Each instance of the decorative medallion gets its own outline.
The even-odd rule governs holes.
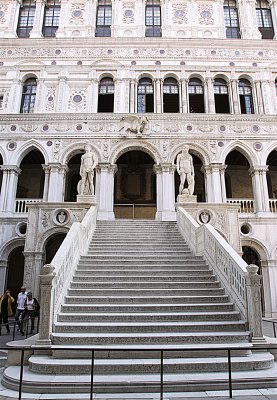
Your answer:
[[[199,220],[202,224],[206,224],[210,222],[211,218],[211,216],[209,212],[205,210],[203,211],[199,214]]]
[[[12,141],[8,143],[7,146],[6,146],[9,151],[11,151],[15,150],[17,146],[16,142]]]
[[[263,147],[262,143],[258,142],[255,142],[253,146],[256,151],[260,151],[264,148]]]

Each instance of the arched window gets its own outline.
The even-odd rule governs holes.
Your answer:
[[[31,78],[26,80],[23,87],[22,98],[21,104],[20,113],[33,113],[35,104],[37,86],[37,82],[35,78]]]
[[[273,39],[274,35],[274,32],[270,6],[267,0],[257,0],[256,3],[256,18],[258,27],[263,39]]]
[[[138,89],[138,99],[137,103],[138,113],[153,112],[154,112],[154,90],[152,80],[149,78],[143,78],[139,80]]]
[[[42,32],[44,37],[54,37],[56,36],[56,32],[59,26],[60,10],[61,9],[60,0],[48,0],[45,5],[44,19]]]
[[[201,80],[197,78],[191,78],[188,85],[189,101],[189,107],[190,113],[204,113],[205,111],[204,98],[204,91],[203,84]]]
[[[230,113],[230,106],[229,101],[228,86],[225,80],[220,78],[218,78],[214,80],[214,89],[215,107],[216,113]]]
[[[224,16],[226,31],[226,37],[229,38],[239,38],[241,37],[240,32],[238,13],[235,0],[225,0],[224,3]]]
[[[254,114],[254,109],[253,100],[252,89],[251,85],[249,81],[245,79],[240,79],[239,82],[239,94],[240,102],[241,114]]]
[[[110,0],[99,0],[98,3],[97,10],[96,25],[96,29],[95,36],[98,37],[110,37],[111,35],[112,12],[112,4]]]
[[[163,111],[165,112],[174,113],[178,113],[179,111],[179,89],[178,82],[173,78],[166,78],[163,85]]]
[[[99,85],[98,106],[98,112],[113,112],[114,110],[114,83],[112,78],[107,77],[102,79],[101,80]]]
[[[147,0],[146,2],[145,15],[145,21],[146,29],[145,36],[148,37],[158,37],[162,36],[161,29],[161,11],[160,0]]]
[[[36,5],[35,0],[23,0],[19,11],[19,15],[17,29],[17,33],[18,37],[28,37],[30,36],[30,32],[33,28],[34,20]]]

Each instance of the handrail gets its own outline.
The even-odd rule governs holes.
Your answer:
[[[168,346],[156,346],[148,348],[144,347],[137,347],[135,346],[131,349],[124,346],[115,347],[111,346],[105,346],[105,350],[110,358],[112,352],[123,352],[128,351],[141,352],[156,351],[160,353],[160,400],[164,400],[164,362],[166,351],[191,352],[199,351],[199,347],[193,346],[183,347],[179,345],[177,346],[172,345],[169,349]],[[209,352],[226,351],[227,364],[228,380],[229,398],[233,398],[232,356],[232,352],[247,350],[248,352],[253,346],[250,344],[246,346],[229,345],[219,346],[213,345],[205,346],[201,345],[201,352]],[[21,352],[20,371],[19,377],[18,398],[20,400],[22,399],[22,390],[24,374],[24,355],[25,351],[45,351],[45,347],[35,345],[10,346],[0,347],[0,350],[8,351],[9,350]],[[78,346],[78,351],[87,353],[91,352],[91,365],[90,396],[90,400],[92,400],[94,395],[94,375],[95,367],[94,369],[95,356],[96,352],[103,352],[103,348],[90,346]],[[76,347],[72,346],[51,346],[52,350],[59,351],[67,351],[76,350]],[[270,345],[266,344],[262,346],[255,346],[254,350],[268,351],[272,349],[276,350],[276,345]],[[2,381],[2,385],[6,382]],[[81,369],[79,374],[82,374]]]
[[[49,340],[52,332],[52,319],[57,317],[57,313],[65,296],[71,280],[73,272],[77,265],[81,256],[86,254],[94,232],[96,225],[97,210],[96,206],[91,206],[84,218],[82,222],[74,222],[71,227],[67,235],[50,264],[43,265],[41,277],[41,316],[44,322],[40,327],[40,340]]]
[[[210,267],[215,272],[230,298],[240,312],[243,319],[247,321],[254,338],[257,343],[264,341],[262,331],[262,314],[260,302],[256,299],[260,297],[261,276],[257,275],[258,266],[250,265],[248,266],[245,262],[221,235],[209,224],[204,224],[200,225],[194,220],[190,214],[181,207],[177,208],[177,223],[181,233],[184,238],[196,255],[202,255]]]

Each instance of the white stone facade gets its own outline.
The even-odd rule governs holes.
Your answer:
[[[161,37],[145,37],[145,2],[112,0],[111,37],[95,37],[97,1],[62,0],[58,31],[55,37],[45,38],[43,32],[45,1],[36,0],[33,25],[28,38],[17,38],[17,31],[21,2],[3,0],[0,5],[0,163],[2,177],[0,204],[0,280],[2,289],[12,278],[8,277],[11,251],[24,246],[25,264],[24,281],[38,293],[37,278],[45,259],[45,245],[54,234],[65,234],[74,219],[74,205],[69,202],[69,174],[79,167],[71,160],[82,152],[86,143],[90,143],[97,162],[95,188],[99,219],[115,219],[114,199],[118,195],[125,205],[134,202],[135,190],[126,199],[126,179],[137,179],[143,189],[142,201],[155,207],[155,217],[160,220],[175,220],[176,189],[175,161],[185,143],[199,164],[196,177],[204,189],[199,188],[197,210],[211,210],[215,227],[228,241],[232,232],[236,237],[238,228],[243,227],[240,237],[240,245],[255,251],[259,258],[264,281],[264,310],[267,317],[277,317],[276,287],[277,261],[277,98],[276,94],[277,54],[275,38],[263,41],[255,17],[255,1],[238,0],[237,5],[241,39],[227,39],[224,23],[224,5],[222,1],[179,1],[160,0]],[[31,226],[25,204],[41,202],[56,215],[59,210],[66,210],[71,216],[66,224],[45,222],[41,214],[35,224],[33,213]],[[134,151],[147,153],[154,162],[142,172],[133,170],[124,178],[124,165],[119,168],[118,160],[122,155]],[[106,78],[113,82],[113,112],[99,112],[99,89],[101,81]],[[176,80],[179,112],[165,112],[165,84],[168,77]],[[218,113],[214,93],[215,79],[225,80],[227,89],[229,113]],[[151,81],[153,110],[141,113],[139,94],[140,80],[145,78]],[[22,112],[23,87],[28,79],[36,80],[36,91],[33,112]],[[204,112],[191,112],[192,99],[189,84],[195,78],[202,84]],[[239,84],[243,80],[248,80],[251,90],[251,114],[244,113]],[[226,228],[228,203],[236,204],[240,210],[237,226]],[[270,1],[273,31],[277,26],[276,1]],[[32,164],[41,166],[41,187],[35,190],[40,178],[31,173]],[[231,152],[232,171],[229,175],[231,192],[227,190],[226,175]],[[27,165],[31,166],[22,186],[19,180]],[[26,237],[24,223],[29,223]],[[31,242],[33,226],[36,235]],[[152,173],[155,187],[151,186]],[[236,160],[239,153],[243,159]],[[27,160],[29,154],[36,155]]]

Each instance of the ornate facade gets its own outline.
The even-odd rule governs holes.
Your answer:
[[[43,264],[50,261],[73,222],[82,220],[87,207],[76,202],[80,163],[85,144],[89,142],[97,162],[95,181],[98,220],[131,217],[170,220],[176,219],[175,207],[179,183],[175,165],[184,143],[188,145],[194,162],[197,203],[191,210],[196,219],[202,210],[210,212],[211,222],[249,263],[257,263],[264,278],[264,314],[268,317],[277,317],[276,293],[277,255],[277,98],[276,94],[277,58],[275,35],[277,31],[276,1],[192,1],[148,0],[144,1],[94,0],[35,0],[8,1],[2,0],[0,6],[0,159],[1,176],[0,219],[0,280],[2,287],[8,286],[15,294],[23,281],[38,294],[38,275]],[[239,210],[238,217],[229,218],[228,211]]]

